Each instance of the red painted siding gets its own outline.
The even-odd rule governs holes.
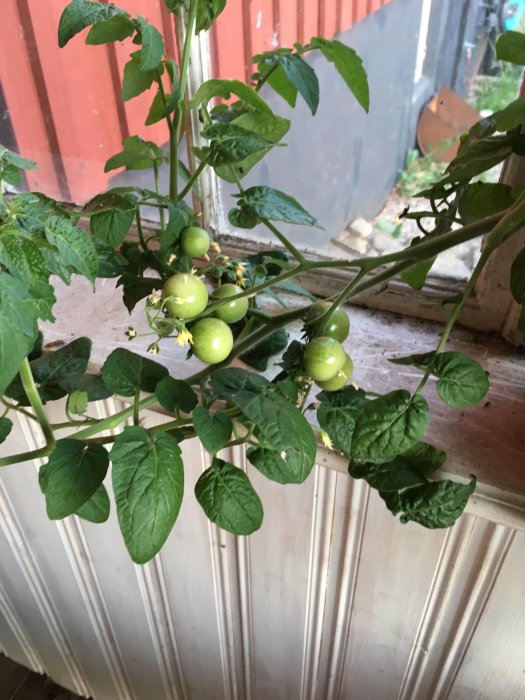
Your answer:
[[[108,186],[109,176],[102,171],[106,160],[120,149],[122,139],[131,134],[163,143],[167,141],[167,131],[163,121],[148,127],[144,125],[152,93],[142,95],[124,104],[119,100],[122,71],[132,46],[130,39],[115,45],[86,47],[81,37],[75,38],[63,50],[57,46],[57,26],[66,0],[47,0],[43,2],[28,0],[3,0],[3,16],[0,25],[0,61],[2,65],[2,87],[13,132],[20,152],[38,162],[38,170],[27,175],[30,188],[40,189],[55,197],[82,202]],[[249,80],[253,68],[251,57],[255,54],[299,41],[305,43],[313,36],[320,35],[331,38],[385,4],[387,0],[235,0],[229,0],[212,33],[212,54],[215,76]],[[164,33],[168,56],[178,58],[173,19],[166,9],[163,0],[122,0],[120,4],[133,14],[141,14]],[[6,66],[16,66],[16,70],[5,70]]]

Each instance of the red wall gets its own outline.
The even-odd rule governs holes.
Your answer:
[[[2,68],[2,88],[17,148],[21,154],[38,162],[38,169],[28,174],[29,188],[42,190],[53,197],[82,202],[108,187],[108,176],[103,171],[104,164],[109,157],[120,150],[122,139],[131,133],[162,143],[167,142],[167,132],[163,122],[147,127],[143,125],[152,95],[144,94],[124,104],[119,100],[122,69],[132,45],[129,40],[116,45],[86,46],[82,37],[75,37],[63,50],[57,46],[57,26],[66,0],[46,0],[42,2],[27,0],[3,0],[0,28],[0,64]],[[388,0],[230,0],[219,20],[213,38],[213,56],[216,74],[220,77],[249,78],[252,71],[251,56],[279,45],[291,45],[294,41],[307,42],[311,36],[320,35],[331,38],[385,4]],[[173,21],[162,0],[122,0],[120,4],[133,14],[140,14],[163,31],[169,55],[176,56]]]

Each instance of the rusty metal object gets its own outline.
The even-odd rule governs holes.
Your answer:
[[[420,115],[417,130],[417,143],[419,148],[424,155],[432,154],[437,162],[449,162],[456,155],[459,143],[458,137],[469,130],[471,126],[481,119],[480,115],[452,90],[445,86],[431,99]]]

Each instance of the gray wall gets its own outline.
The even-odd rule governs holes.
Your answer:
[[[460,10],[463,3],[456,0],[433,0],[427,55],[421,81],[414,86],[414,76],[421,12],[421,0],[394,0],[356,25],[339,38],[357,51],[362,58],[369,77],[371,100],[369,115],[365,114],[333,67],[318,53],[309,58],[318,75],[321,87],[321,104],[314,118],[300,97],[294,111],[269,88],[263,95],[277,113],[292,119],[292,128],[285,138],[288,148],[276,149],[244,179],[244,186],[270,185],[295,197],[317,218],[325,230],[282,225],[282,229],[297,243],[318,249],[357,217],[372,218],[378,213],[404,165],[407,150],[414,145],[417,120],[420,110],[438,86],[451,83],[459,26],[456,19],[449,17],[449,4]],[[235,189],[225,183],[223,201],[226,211],[234,202],[229,196]],[[266,239],[271,236],[262,226],[246,234]]]

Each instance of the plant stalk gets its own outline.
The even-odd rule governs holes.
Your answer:
[[[53,449],[56,443],[54,434],[47,417],[44,407],[34,380],[28,358],[26,357],[23,361],[19,369],[21,379],[24,390],[29,400],[43,431],[47,447]]]

